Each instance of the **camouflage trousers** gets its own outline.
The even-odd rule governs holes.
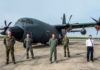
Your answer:
[[[11,57],[14,64],[15,64],[15,58],[14,53],[14,49],[6,49],[6,64],[9,64],[9,54],[11,54]]]
[[[57,53],[56,46],[55,48],[51,48],[50,51],[50,62],[52,62],[52,57],[54,57],[54,61],[56,62],[57,58]]]
[[[67,51],[68,57],[70,57],[69,46],[68,45],[64,45],[64,57],[66,57],[66,49]]]
[[[27,54],[26,52],[27,58],[28,60],[29,56],[29,51],[30,51],[32,59],[33,57],[34,59],[34,56],[33,49],[29,47],[26,49]]]

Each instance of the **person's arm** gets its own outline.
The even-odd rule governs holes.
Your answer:
[[[87,39],[85,45],[86,43],[86,48],[88,43],[87,42]]]
[[[23,43],[26,43],[26,39],[25,38]]]
[[[64,43],[64,38],[63,36],[62,43],[63,45]]]
[[[4,42],[3,40],[4,45],[6,45],[6,38],[4,38]]]
[[[56,39],[56,43],[57,41],[56,45],[57,47],[58,43],[58,39]]]
[[[24,39],[23,44],[24,48],[26,48],[26,39]]]
[[[94,48],[94,40],[92,40],[93,46]]]
[[[15,43],[16,42],[14,36],[13,39],[14,45]]]
[[[69,37],[68,39],[68,45],[69,43]]]
[[[32,40],[31,38],[31,42],[32,44]]]
[[[90,39],[92,45],[94,48],[94,43],[93,39]]]
[[[51,38],[49,41],[49,47],[51,43]]]

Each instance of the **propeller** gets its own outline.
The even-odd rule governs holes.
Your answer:
[[[66,16],[64,12],[62,20],[62,24],[66,24]],[[68,25],[70,21],[72,17],[72,16],[71,14],[68,21]]]
[[[66,21],[66,16],[64,12],[62,20],[62,24],[66,24],[65,29],[65,33],[69,32],[72,28],[71,24],[70,26],[70,21],[72,17],[72,15],[70,15],[68,22],[67,24]]]
[[[3,35],[7,34],[6,33],[7,28],[8,29],[12,22],[9,22],[8,25],[6,19],[4,22],[5,26],[2,28],[0,28],[0,30],[5,30],[0,33]]]
[[[68,25],[72,17],[72,15],[70,15],[68,23]]]
[[[93,21],[94,20],[97,24],[99,21],[91,17]]]
[[[7,25],[7,23],[5,19],[4,23],[6,27]]]
[[[70,31],[72,29],[72,25],[70,25],[70,21],[72,17],[72,15],[70,15],[68,22],[68,26],[67,31]]]
[[[95,19],[91,17],[96,23],[98,25],[95,26],[97,33],[95,34],[98,34],[98,32],[100,29],[100,16],[98,20]]]

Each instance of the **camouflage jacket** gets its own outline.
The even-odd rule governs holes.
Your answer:
[[[8,50],[9,49],[10,49],[14,47],[15,42],[15,38],[13,36],[10,38],[6,36],[4,39],[4,44]]]
[[[68,45],[69,43],[69,38],[68,37],[64,37],[62,43],[64,45]]]
[[[50,48],[51,47],[56,47],[58,43],[57,39],[52,39],[52,37],[49,41]]]
[[[25,38],[24,43],[25,48],[33,47],[32,46],[32,39],[30,38]]]

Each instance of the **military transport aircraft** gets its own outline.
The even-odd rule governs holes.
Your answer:
[[[82,32],[80,33],[84,35],[85,33],[86,35],[86,29],[84,28],[89,27],[95,27],[97,31],[100,30],[100,19],[99,17],[99,21],[93,18],[92,19],[97,23],[80,23],[82,24],[77,23],[73,24],[69,24],[70,20],[72,16],[72,14],[70,17],[68,23],[66,23],[66,17],[64,13],[63,15],[62,24],[60,25],[50,25],[46,23],[36,19],[30,18],[21,18],[17,21],[13,27],[8,27],[10,26],[12,22],[11,22],[7,25],[6,19],[5,22],[4,20],[5,26],[6,27],[0,28],[0,30],[4,30],[0,33],[3,35],[7,34],[6,33],[6,31],[10,31],[17,41],[23,42],[24,39],[27,33],[30,33],[33,41],[33,43],[40,43],[38,42],[45,44],[47,42],[48,42],[49,39],[52,33],[55,33],[58,39],[60,39],[63,35],[63,30],[66,34],[66,32]],[[76,28],[81,28],[81,30],[72,30],[74,29],[78,29]]]

